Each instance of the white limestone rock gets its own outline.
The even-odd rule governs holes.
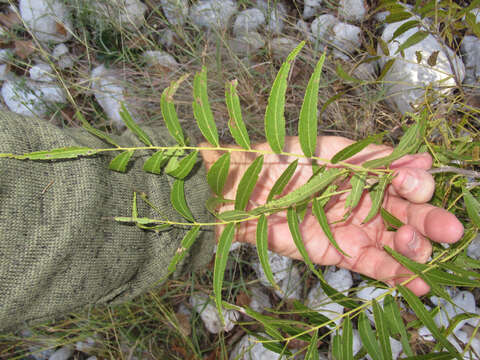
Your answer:
[[[52,51],[52,56],[57,59],[64,55],[69,54],[69,50],[67,46],[63,43],[61,44],[56,45]]]
[[[319,9],[321,9],[322,3],[323,5],[323,0],[305,0],[304,2],[303,19],[309,19],[315,16]]]
[[[377,77],[377,62],[375,61],[371,61],[369,62],[365,62],[360,64],[355,68],[353,72],[353,76],[358,79],[365,81],[371,81],[376,79]]]
[[[102,2],[96,1],[91,3],[96,7],[97,15],[102,18],[102,21],[106,20],[115,22],[127,29],[132,30],[140,28],[145,23],[145,13],[148,9],[146,5],[139,0],[110,0],[107,2]]]
[[[6,105],[11,111],[24,116],[37,116],[41,117],[45,116],[54,103],[66,104],[66,96],[62,88],[60,88],[56,83],[47,83],[35,82],[28,79],[14,79],[5,81],[1,89],[1,93]]]
[[[274,34],[281,34],[283,30],[284,26],[284,20],[287,14],[285,6],[279,1],[257,0],[257,8],[261,10],[264,14],[266,21],[266,30]]]
[[[19,9],[22,19],[26,24],[28,28],[39,41],[59,43],[69,40],[72,35],[72,27],[71,16],[64,1],[58,0],[19,0]]]
[[[295,29],[300,33],[302,34],[303,38],[307,39],[310,35],[310,24],[305,21],[301,19],[299,19],[295,25]]]
[[[201,294],[190,296],[189,302],[191,306],[199,313],[202,320],[207,330],[211,333],[215,334],[224,331],[229,332],[235,326],[235,322],[239,319],[240,315],[237,310],[222,310],[225,323],[223,328],[220,317],[216,307],[210,300],[207,295]]]
[[[256,32],[249,32],[251,33],[240,35],[235,38],[229,40],[229,45],[232,51],[239,56],[249,56],[256,53],[257,51],[265,46],[265,41],[263,36]]]
[[[272,306],[268,295],[262,287],[258,286],[253,286],[250,288],[251,294],[251,300],[249,306],[255,311],[261,313],[267,308],[271,308]]]
[[[0,81],[4,81],[8,79],[9,77],[9,65],[7,64],[0,64]]]
[[[333,55],[348,61],[349,55],[353,54],[357,49],[361,43],[360,35],[362,30],[357,26],[342,22],[339,22],[334,25],[332,29],[333,34],[332,37],[332,44],[334,48]]]
[[[222,30],[226,28],[230,19],[237,11],[237,4],[232,0],[200,0],[190,8],[189,16],[195,25],[208,29],[217,30]]]
[[[367,282],[363,280],[358,286],[359,290],[356,294],[357,297],[366,301],[370,301],[377,298],[390,290],[382,288],[378,288],[371,286],[367,286]],[[365,313],[369,319],[372,324],[374,324],[374,320],[373,311],[371,305],[366,309]],[[381,307],[383,307],[384,297],[378,302]]]
[[[30,78],[35,81],[45,82],[49,82],[53,81],[54,77],[52,70],[49,64],[42,62],[38,62],[38,63],[32,66],[29,71]]]
[[[256,32],[260,26],[265,25],[265,18],[264,13],[260,10],[256,8],[251,8],[242,11],[238,14],[235,20],[233,27],[233,32],[235,36],[245,35],[252,32]]]
[[[168,53],[163,51],[148,50],[143,53],[143,57],[147,65],[147,66],[151,67],[160,66],[170,70],[174,71],[179,68],[179,64],[173,56]]]
[[[466,71],[466,75],[464,81],[465,84],[473,85],[480,81],[480,39],[475,36],[467,35],[463,38],[461,45],[461,50],[463,54],[463,58],[465,65]]]
[[[339,9],[338,7],[339,16],[345,20],[355,22],[360,22],[364,21],[367,13],[367,11],[364,0],[340,0],[339,3]]]
[[[276,293],[279,297],[289,299],[299,299],[301,291],[301,284],[299,271],[293,264],[292,259],[275,253],[268,250],[268,258],[275,282],[280,287],[281,291],[275,290]],[[272,287],[266,276],[257,258],[252,264],[253,267],[262,285],[266,287]]]
[[[284,37],[278,37],[271,40],[270,45],[271,51],[274,59],[278,61],[284,61],[288,55],[299,43],[298,41],[290,38]]]
[[[318,282],[309,290],[306,301],[306,305],[310,308],[317,311],[331,320],[336,319],[335,324],[337,325],[341,323],[342,319],[338,317],[343,313],[344,307],[341,305],[331,301],[322,288],[320,282]],[[335,271],[336,267],[330,267],[325,275],[325,279],[329,285],[341,292],[346,294],[353,284],[353,280],[349,271],[344,269],[339,269]]]
[[[172,30],[167,28],[161,31],[160,34],[159,40],[160,44],[167,48],[172,47],[176,38],[176,33]]]
[[[324,14],[319,16],[312,22],[311,27],[311,31],[313,39],[321,44],[325,45],[331,41],[333,34],[333,28],[339,21],[335,16],[328,14]]]
[[[457,74],[459,81],[462,82],[465,76],[465,67],[462,61],[453,51],[437,41],[432,35],[428,35],[424,40],[404,50],[404,57],[396,53],[400,45],[420,29],[414,28],[409,30],[397,37],[394,41],[390,41],[396,29],[405,22],[396,22],[386,26],[382,34],[382,40],[388,44],[389,56],[383,53],[379,45],[377,52],[381,57],[378,62],[382,68],[388,60],[395,59],[394,63],[384,78],[386,86],[386,98],[389,105],[402,113],[413,111],[415,105],[423,101],[426,87],[429,86],[443,94],[449,94],[456,85],[454,74]],[[436,66],[429,66],[428,61],[429,57],[438,50]],[[444,50],[445,48],[453,64],[453,71]],[[421,63],[417,63],[417,53],[422,55]]]
[[[238,342],[230,353],[229,360],[267,360],[276,359],[283,360],[288,358],[285,356],[280,357],[280,355],[264,347],[262,343],[260,343],[256,337],[249,335],[244,335],[240,341]],[[265,334],[261,334],[262,337],[268,338]]]
[[[72,68],[74,65],[74,60],[72,56],[70,55],[65,55],[61,57],[60,57],[58,61],[57,62],[58,67],[63,70],[66,69]]]
[[[443,326],[448,327],[451,319],[457,315],[465,312],[470,313],[475,313],[476,311],[475,299],[472,293],[467,291],[461,291],[455,296],[451,298],[455,306],[443,299],[440,299],[441,309],[434,319],[436,324],[440,327]],[[456,333],[456,331],[461,329],[467,322],[467,320],[463,320],[458,323],[452,333]]]
[[[171,25],[183,25],[185,22],[188,14],[189,6],[187,0],[160,0],[161,7],[164,14],[167,19]]]
[[[73,354],[73,348],[70,346],[64,346],[54,352],[49,358],[49,360],[68,360]]]
[[[117,126],[122,127],[124,123],[120,115],[121,105],[123,102],[135,120],[135,116],[129,107],[124,94],[125,92],[125,88],[124,81],[111,69],[107,69],[104,65],[100,65],[93,70],[91,76],[93,92],[97,101],[104,111],[108,118]]]
[[[99,345],[97,342],[97,340],[92,337],[88,337],[83,341],[77,341],[75,344],[75,350],[83,353],[88,354],[92,353]]]
[[[467,250],[467,255],[472,258],[476,260],[480,260],[480,235],[477,235],[471,242],[468,247]]]
[[[63,69],[67,69],[72,68],[74,64],[74,60],[72,56],[70,55],[68,47],[64,44],[63,43],[61,44],[57,44],[52,51],[52,56],[56,59],[58,67],[63,70]]]

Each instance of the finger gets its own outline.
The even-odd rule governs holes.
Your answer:
[[[414,203],[424,203],[429,201],[433,195],[435,187],[435,182],[431,174],[422,169],[410,167],[403,167],[396,170],[394,179],[392,181],[392,185],[389,189],[391,194],[400,196]]]
[[[417,154],[412,154],[406,155],[399,159],[393,162],[390,166],[391,169],[395,169],[403,167],[409,167],[427,170],[431,168],[433,160],[430,154],[426,153],[419,153]]]
[[[340,231],[337,230],[335,236],[340,246],[348,250],[349,257],[341,257],[341,260],[336,265],[381,281],[393,286],[406,280],[412,276],[412,273],[405,268],[383,250],[372,244],[365,233],[359,229],[354,230],[350,227],[349,229],[345,228]],[[408,282],[407,287],[418,296],[425,294],[430,290],[428,286],[422,279],[416,279]]]
[[[388,246],[403,255],[419,263],[425,263],[430,257],[432,250],[431,242],[418,232],[416,229],[409,225],[404,225],[395,232],[385,231],[380,239],[381,246]]]
[[[453,243],[459,240],[463,235],[463,225],[454,215],[447,211],[429,204],[414,204],[398,197],[390,196],[386,199],[385,208],[405,224],[411,225],[423,235],[435,242],[446,243]]]

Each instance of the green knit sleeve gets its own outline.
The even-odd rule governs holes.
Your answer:
[[[146,173],[141,169],[148,153],[136,153],[126,174],[109,171],[108,165],[114,154],[68,160],[50,161],[34,161],[0,158],[0,330],[12,329],[20,324],[52,319],[91,304],[119,302],[136,296],[158,283],[166,274],[166,269],[188,228],[175,227],[158,233],[142,230],[133,225],[114,222],[114,216],[130,216],[133,192],[144,192],[165,218],[177,221],[184,221],[170,205],[170,189],[174,179],[169,176]],[[0,111],[0,153],[23,153],[69,146],[109,147],[102,141],[80,129],[60,129],[44,121]],[[200,162],[185,182],[185,191],[188,205],[197,221],[208,222],[212,220],[204,206],[209,194],[203,167]],[[179,266],[179,271],[185,271],[205,265],[210,259],[213,252],[214,240],[213,228],[204,228],[201,232],[189,256]],[[161,127],[144,129],[156,146],[166,145],[168,136]],[[123,146],[142,146],[134,135],[127,132],[116,140]],[[139,199],[138,204],[139,216],[158,217],[159,215]]]

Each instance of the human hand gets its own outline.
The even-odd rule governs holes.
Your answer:
[[[395,177],[387,189],[382,206],[406,224],[395,232],[387,230],[383,220],[379,214],[367,223],[362,224],[371,207],[371,201],[365,190],[358,205],[353,211],[347,221],[336,222],[342,219],[345,213],[345,201],[348,194],[339,195],[329,201],[325,210],[334,237],[341,249],[351,257],[344,256],[333,247],[323,232],[310,208],[300,226],[301,235],[310,258],[314,263],[322,265],[336,265],[394,285],[404,280],[412,274],[383,250],[383,246],[387,245],[410,259],[424,264],[431,255],[432,247],[429,240],[442,243],[452,243],[458,241],[463,234],[463,226],[454,215],[443,209],[427,204],[433,195],[435,184],[433,178],[427,171],[432,165],[432,160],[429,154],[404,155],[389,167],[395,170]],[[252,194],[247,210],[265,203],[270,190],[278,178],[295,158],[274,154],[269,154],[264,156],[264,164],[256,186]],[[269,215],[268,243],[270,250],[295,259],[303,259],[293,241],[284,212]],[[243,174],[256,155],[252,153],[238,152],[231,152],[231,157],[229,177],[224,188],[224,198],[234,199],[239,182]],[[354,142],[343,137],[323,136],[318,138],[317,156],[329,160],[339,151]],[[312,176],[312,168],[307,159],[300,159],[296,172],[283,193],[287,193],[305,183]],[[368,160],[385,156],[391,152],[392,148],[380,145],[371,145],[347,161],[353,164],[360,164]],[[256,236],[256,221],[242,222],[237,232],[236,240],[255,244]],[[423,295],[429,291],[428,285],[419,277],[407,283],[407,287],[417,295]],[[297,137],[287,137],[284,152],[298,154],[302,153]],[[221,152],[203,151],[202,154],[207,170],[222,153]],[[258,150],[270,150],[268,144],[264,143],[253,147]],[[220,211],[231,210],[232,205],[223,205]]]

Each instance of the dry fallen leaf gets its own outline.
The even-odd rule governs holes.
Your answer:
[[[175,315],[178,321],[179,326],[184,336],[189,336],[191,332],[191,328],[190,321],[188,316],[182,313],[176,313]]]
[[[4,13],[0,13],[0,24],[1,24],[9,28],[11,28],[18,24],[21,24],[22,22],[15,12],[11,11],[8,11]]]
[[[58,22],[56,22],[56,32],[62,36],[66,37],[68,34],[67,30],[63,24]]]
[[[18,40],[14,41],[15,49],[14,51],[16,56],[20,57],[21,59],[25,59],[29,56],[34,52],[35,52],[35,46],[31,40]]]

